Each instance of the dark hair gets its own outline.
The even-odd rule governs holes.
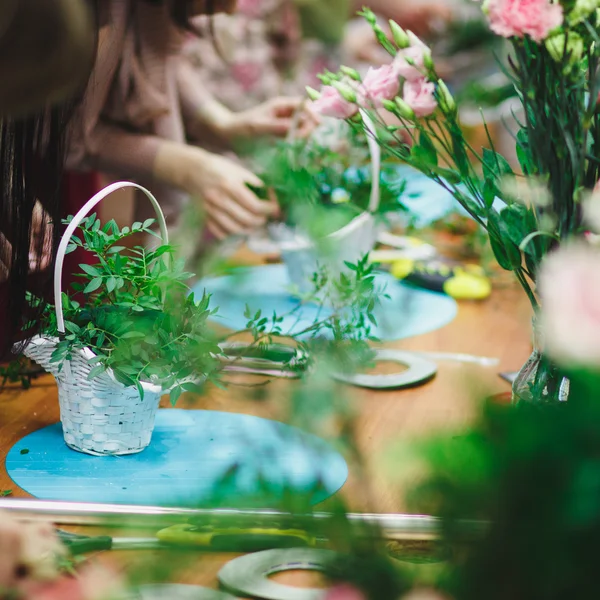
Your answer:
[[[27,290],[39,297],[47,297],[52,271],[41,263],[45,257],[50,257],[52,263],[60,232],[61,208],[61,181],[64,158],[66,128],[72,112],[72,103],[63,106],[46,110],[24,118],[4,118],[0,123],[0,229],[5,239],[0,240],[2,260],[8,270],[0,299],[0,311],[3,328],[0,344],[0,355],[6,355],[14,343],[19,342],[23,345],[25,340],[36,332],[37,312],[26,300]],[[34,232],[34,207],[37,199],[42,206],[47,217],[36,222]]]
[[[167,4],[170,13],[173,20],[179,27],[195,32],[195,29],[191,22],[191,18],[195,15],[192,10],[193,0],[144,0],[146,3],[158,5]],[[215,14],[215,0],[204,0],[205,6],[204,14],[211,16]]]
[[[41,308],[33,306],[27,300],[27,291],[40,298],[48,298],[51,293],[52,274],[55,255],[61,230],[62,206],[62,182],[68,127],[75,109],[82,97],[86,81],[65,101],[18,117],[3,115],[0,121],[0,358],[6,358],[15,343],[17,351],[22,350],[30,337],[37,333]],[[35,219],[34,209],[38,200],[45,212],[45,218]],[[87,1],[94,9],[98,0]],[[94,27],[97,34],[98,19]],[[93,65],[90,61],[89,73]]]

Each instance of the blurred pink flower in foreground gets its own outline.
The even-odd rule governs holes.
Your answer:
[[[366,596],[356,587],[347,583],[342,583],[334,586],[328,590],[324,600],[367,600]]]
[[[33,523],[17,520],[11,513],[0,511],[0,587],[7,588],[13,587],[23,580],[45,581],[55,579],[59,574],[59,560],[66,555],[67,551],[58,538],[50,524],[42,523]]]
[[[545,349],[551,357],[561,364],[582,366],[600,369],[600,252],[593,247],[582,243],[564,246],[547,257],[542,264],[538,278],[538,290],[541,298],[542,310],[540,322]]]
[[[597,234],[600,233],[600,181],[598,181],[592,191],[588,196],[584,198],[582,205],[584,220],[585,224],[589,226],[593,232]]]
[[[62,577],[52,582],[43,584],[33,582],[21,586],[23,600],[109,600],[123,598],[123,589],[120,581],[113,572],[99,565],[88,565],[75,577]]]
[[[60,563],[68,555],[68,551],[58,537],[52,525],[48,523],[34,523],[16,519],[10,512],[0,511],[0,590],[15,594],[20,600],[109,600],[111,594],[122,590],[119,579],[114,574],[99,566],[87,566],[76,578],[61,576]]]
[[[344,99],[336,89],[332,86],[324,86],[321,90],[321,96],[316,100],[312,102],[311,107],[313,111],[323,116],[341,119],[349,118],[355,115],[358,111],[358,106]]]
[[[559,1],[543,0],[488,0],[484,5],[484,11],[487,12],[492,31],[503,37],[517,37],[522,38],[528,34],[535,42],[540,42],[546,39],[552,30],[560,26],[563,21],[563,9]]]

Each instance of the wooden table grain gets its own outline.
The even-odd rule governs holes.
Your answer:
[[[401,512],[405,509],[402,478],[380,457],[388,447],[437,430],[459,427],[471,419],[477,406],[473,392],[500,393],[509,391],[509,385],[499,378],[498,372],[516,370],[524,363],[531,350],[529,331],[530,310],[525,296],[517,286],[509,285],[495,290],[488,300],[480,302],[460,302],[457,317],[448,325],[434,332],[405,340],[385,344],[385,348],[448,353],[460,353],[499,358],[499,366],[486,367],[445,360],[438,361],[439,369],[437,376],[425,385],[407,390],[383,392],[379,391],[351,390],[357,417],[357,443],[364,459],[365,469],[360,478],[351,467],[349,479],[341,492],[350,508],[356,511]],[[0,392],[0,490],[11,490],[14,497],[27,497],[26,493],[11,481],[5,470],[5,457],[11,446],[26,434],[59,420],[57,390],[51,376],[44,376],[35,380],[31,389],[25,391],[16,386],[9,386]],[[245,413],[287,421],[289,392],[298,382],[280,380],[268,385],[266,398],[258,402],[247,393],[248,388],[234,385],[224,390],[213,388],[204,396],[197,398],[187,396],[182,398],[181,407],[209,409]],[[196,560],[182,565],[177,581],[214,586],[216,573],[220,567],[231,555],[203,555],[201,563]],[[112,552],[109,560],[127,568],[155,559],[163,562],[168,559],[163,552]],[[291,575],[281,575],[279,579],[290,580]],[[307,583],[304,575],[299,580],[300,584]]]

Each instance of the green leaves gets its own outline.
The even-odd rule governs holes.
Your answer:
[[[220,351],[207,326],[208,316],[214,313],[206,294],[196,303],[185,282],[190,276],[179,262],[172,259],[173,248],[165,244],[149,251],[139,246],[129,251],[124,240],[134,232],[150,233],[155,220],[149,219],[121,229],[112,220],[102,227],[95,214],[82,221],[78,235],[72,237],[71,245],[96,255],[95,265],[80,264],[79,282],[71,290],[85,293],[85,302],[82,306],[66,293],[62,293],[66,334],[58,332],[54,307],[47,306],[44,315],[44,333],[60,338],[50,360],[61,365],[83,347],[90,349],[95,355],[90,361],[89,379],[94,379],[110,368],[117,380],[128,386],[135,386],[143,395],[143,382],[151,382],[169,389],[186,379],[213,377],[219,366],[215,358]],[[199,387],[187,382],[180,388],[174,387],[173,400],[182,391],[199,391]]]
[[[83,290],[84,293],[89,294],[99,289],[102,284],[102,278],[100,277],[95,277],[89,282]]]
[[[513,171],[509,163],[502,155],[487,148],[483,148],[483,161],[484,175],[487,180],[491,177],[499,180],[508,175],[513,175]]]
[[[421,170],[426,169],[430,169],[438,166],[438,155],[435,147],[431,139],[427,133],[422,130],[419,136],[419,144],[415,145],[411,150],[411,161],[415,166]]]

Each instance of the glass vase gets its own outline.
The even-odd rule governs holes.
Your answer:
[[[570,388],[569,380],[544,352],[542,340],[539,329],[533,321],[533,350],[531,355],[519,372],[512,385],[512,404],[523,402],[533,404],[556,404],[568,401]]]

